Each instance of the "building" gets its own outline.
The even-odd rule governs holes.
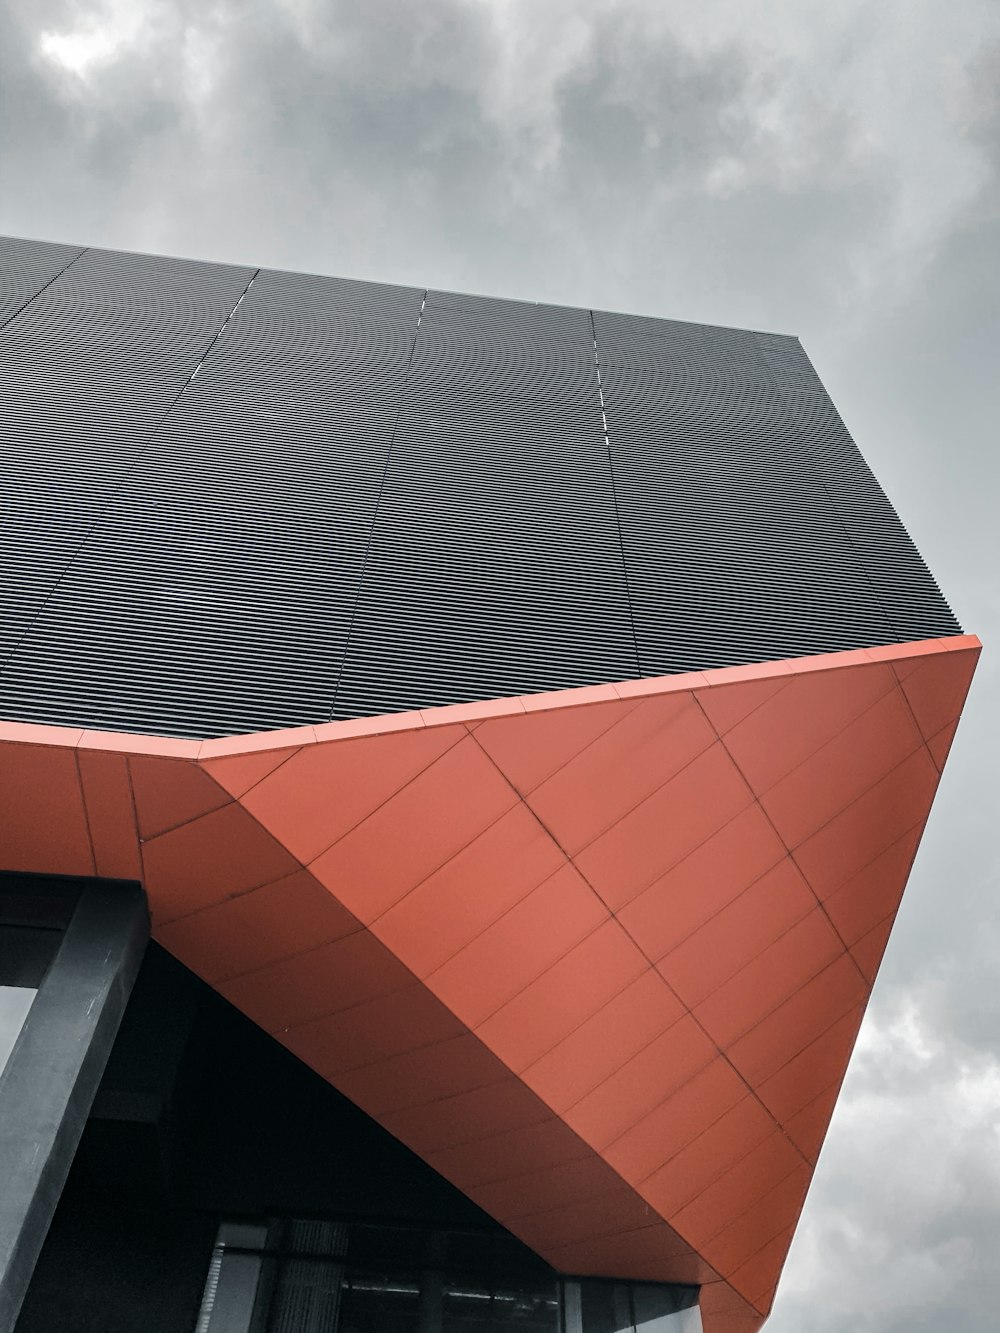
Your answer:
[[[0,990],[5,1038],[0,1119],[0,1328],[197,1333],[526,1330],[750,1333],[766,1317],[977,658],[794,338],[327,278],[10,240],[2,252],[3,503],[0,644]]]

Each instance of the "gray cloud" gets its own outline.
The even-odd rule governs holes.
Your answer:
[[[1000,12],[989,0],[774,1],[765,8],[736,0],[617,0],[393,0],[194,4],[192,0],[13,0],[0,9],[0,230],[10,233],[568,302],[799,333],[864,450],[967,626],[997,641],[997,356],[1000,301]],[[996,837],[997,680],[988,652],[921,852],[769,1325],[777,1333],[949,1330],[976,1333],[995,1324],[1000,1292],[994,1238],[1000,1228],[1000,934]]]

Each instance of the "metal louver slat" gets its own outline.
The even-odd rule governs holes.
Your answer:
[[[165,734],[208,736],[957,633],[959,627],[894,511],[854,445],[797,340],[776,335],[338,279],[19,241],[0,241],[0,712],[12,718]]]
[[[262,273],[254,280],[207,359],[156,431],[66,575],[2,683],[41,710],[48,703],[64,716],[70,705],[93,726],[127,729],[140,712],[151,720],[146,729],[170,733],[215,734],[306,724],[329,710],[377,495],[421,293],[320,279],[310,280],[307,302],[297,276]],[[344,371],[343,355],[379,369],[375,387]],[[74,660],[63,699],[47,664],[69,657]]]
[[[413,708],[637,675],[607,454],[602,433],[589,317],[582,311],[431,293],[426,301],[378,513],[367,571],[333,715]]]

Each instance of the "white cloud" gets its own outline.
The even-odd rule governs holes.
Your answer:
[[[106,65],[124,58],[139,45],[148,20],[145,6],[132,0],[104,0],[85,12],[74,12],[72,25],[63,29],[42,29],[38,36],[38,47],[42,56],[61,71],[87,83]]]
[[[832,1333],[845,1327],[845,1311],[851,1311],[849,1325],[861,1333],[927,1329],[978,1330],[976,1304],[984,1299],[980,1284],[992,1261],[1000,1213],[1000,1065],[995,1053],[963,1050],[922,1011],[917,991],[889,995],[868,1013],[820,1163],[814,1189],[797,1234],[770,1328],[776,1333]]]

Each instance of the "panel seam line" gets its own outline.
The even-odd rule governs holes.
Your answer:
[[[129,481],[154,440],[170,417],[188,388],[220,339],[225,329],[249,291],[261,270],[256,268],[240,297],[206,347],[193,370],[150,431],[124,470],[118,483],[108,493],[105,506],[101,513],[90,525],[76,546],[57,579],[11,648],[0,670],[0,676],[4,675],[12,665],[20,649],[75,566],[82,552],[109,513],[117,498]]]
[[[885,604],[873,579],[870,567],[849,526],[847,514],[836,496],[830,484],[824,460],[816,448],[810,436],[804,434],[803,441],[813,464],[817,480],[827,500],[830,509],[842,531],[848,547],[879,611],[883,617],[894,642],[902,642],[893,616]],[[853,449],[879,490],[879,485],[834,405],[827,396],[827,400]],[[789,404],[790,391],[778,381],[768,367],[776,391],[785,404]],[[891,502],[889,508],[899,524],[903,526]],[[800,351],[809,360],[800,341],[796,338]]]
[[[69,268],[88,252],[90,247],[84,247],[61,269],[40,288],[23,302],[0,326],[0,330],[5,329],[15,320],[54,283],[67,272]]]
[[[380,512],[383,495],[393,454],[400,418],[405,405],[415,348],[429,289],[424,289],[409,352],[406,369],[383,467],[361,568],[333,693],[326,720],[333,721],[361,599],[363,592]]]
[[[599,351],[593,310],[589,309],[588,313],[590,321],[593,343],[595,368],[601,413],[603,435],[608,461],[612,500],[621,556],[625,593],[635,655],[637,679],[642,679],[642,669],[634,611],[631,584],[625,547],[618,499],[613,455],[610,442],[599,355]]]

